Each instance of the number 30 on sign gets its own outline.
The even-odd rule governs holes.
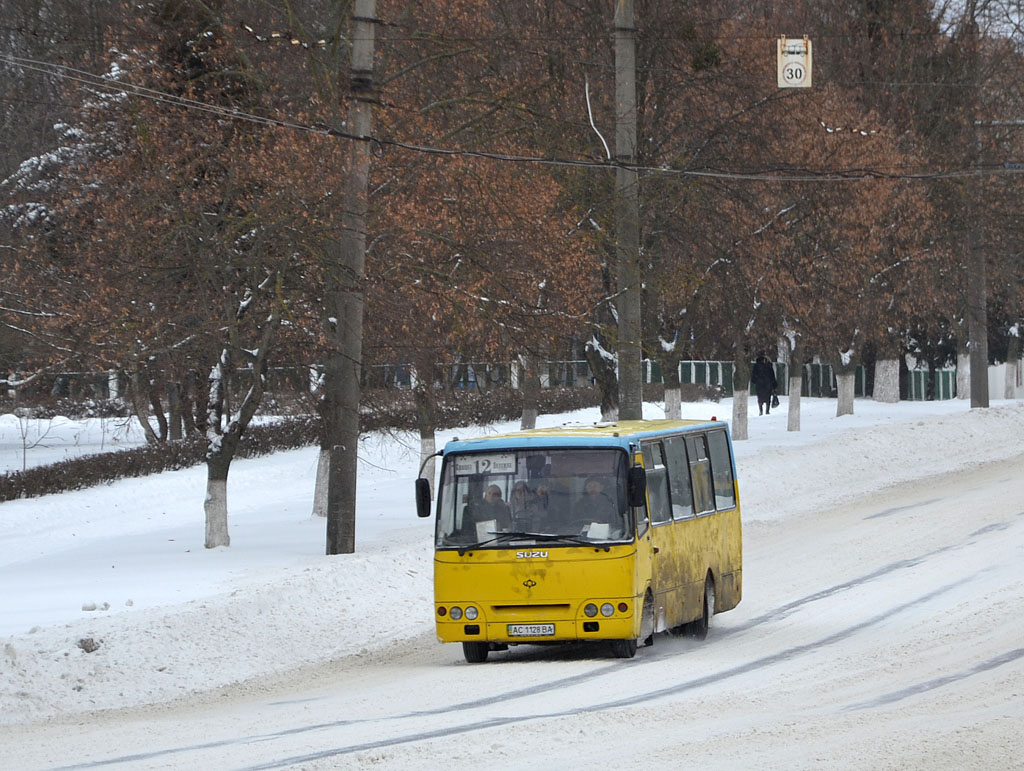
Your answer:
[[[783,35],[777,41],[778,88],[811,88],[812,49],[811,42],[807,36],[801,38],[787,38]]]

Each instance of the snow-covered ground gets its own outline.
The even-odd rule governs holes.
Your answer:
[[[418,520],[412,503],[419,445],[413,436],[367,435],[361,443],[356,555],[325,557],[325,521],[310,516],[317,453],[311,448],[233,463],[228,488],[230,548],[203,549],[205,468],[188,469],[72,493],[0,504],[0,725],[0,737],[45,720],[87,712],[167,702],[240,682],[272,681],[279,674],[326,662],[386,661],[411,647],[433,646],[431,611],[431,520]],[[1024,402],[994,401],[989,409],[972,411],[964,401],[882,404],[857,399],[854,415],[835,418],[835,400],[804,398],[802,432],[786,432],[785,404],[770,416],[750,416],[750,440],[735,443],[748,553],[756,556],[759,539],[767,544],[775,528],[838,503],[846,504],[907,481],[934,478],[1008,458],[1024,458]],[[45,428],[49,453],[78,452],[115,442],[110,429],[69,421]],[[8,415],[0,420],[0,455],[10,467],[21,468],[26,425]],[[732,402],[683,404],[684,417],[731,417]],[[786,581],[784,569],[766,576],[764,565],[752,564],[745,576],[745,595],[763,581]],[[1007,599],[1014,614],[993,620],[1020,629],[1024,579]],[[596,409],[540,418],[541,425],[598,420]],[[513,424],[446,432],[439,439],[517,428]],[[1017,515],[1024,511],[1024,467],[1018,478]],[[445,662],[461,659],[459,646],[445,646]],[[141,436],[123,427],[119,442],[141,441]],[[660,405],[647,404],[644,417],[661,417]],[[464,670],[486,678],[490,665]]]

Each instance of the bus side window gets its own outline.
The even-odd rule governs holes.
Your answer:
[[[725,431],[719,430],[708,433],[708,440],[715,497],[718,510],[735,508],[736,504],[735,489],[730,451]]]
[[[710,465],[706,445],[706,437],[701,435],[687,437],[694,502],[697,515],[715,512],[715,504]]]
[[[685,438],[681,436],[665,438],[664,442],[670,489],[673,516],[676,520],[693,518],[694,514],[693,500],[690,481],[690,468],[687,456]]]
[[[662,447],[660,442],[650,442],[643,445],[644,464],[646,469],[648,494],[648,506],[652,524],[656,525],[671,521],[671,513],[667,475]]]

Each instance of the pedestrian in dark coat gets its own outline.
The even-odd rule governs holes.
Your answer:
[[[770,414],[771,400],[777,386],[777,381],[773,367],[764,354],[759,354],[751,372],[751,382],[756,391],[759,408],[759,415]]]

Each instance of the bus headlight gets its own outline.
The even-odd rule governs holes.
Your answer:
[[[607,617],[611,617],[614,612],[614,606],[610,603],[603,603],[600,609],[603,616]]]
[[[596,616],[598,612],[598,609],[596,605],[592,603],[588,603],[584,608],[584,612],[586,616],[592,618]]]
[[[465,611],[465,618],[472,621],[478,618],[478,612],[476,608],[472,606],[468,606]]]
[[[463,615],[462,609],[456,606],[451,607],[449,612],[449,616],[453,621],[457,621],[461,619]]]

